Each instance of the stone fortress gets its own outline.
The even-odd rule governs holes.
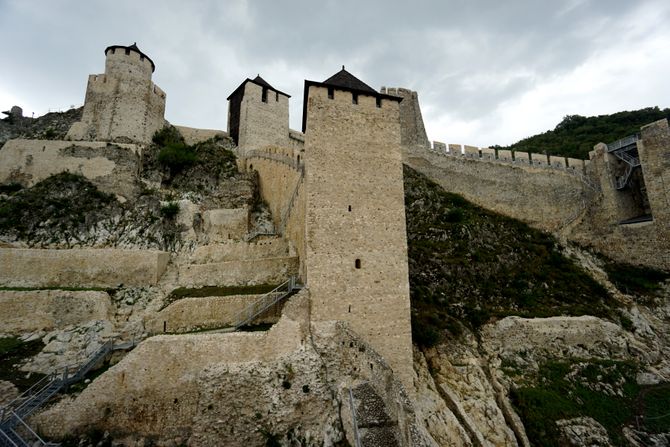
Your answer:
[[[352,445],[357,425],[366,445],[431,445],[412,404],[416,379],[413,367],[402,163],[429,176],[444,188],[478,204],[576,242],[591,245],[617,259],[670,270],[670,132],[666,121],[649,124],[632,143],[638,163],[625,188],[616,188],[623,169],[621,159],[603,143],[595,147],[588,161],[428,142],[416,92],[400,88],[373,89],[343,68],[323,82],[305,81],[301,132],[289,128],[289,96],[259,77],[244,80],[229,96],[227,131],[176,127],[190,144],[225,135],[234,141],[239,170],[257,177],[259,193],[271,212],[274,230],[268,234],[251,230],[249,208],[209,208],[181,199],[178,219],[192,243],[177,253],[129,248],[31,249],[19,246],[0,247],[0,285],[28,289],[0,293],[0,304],[13,311],[3,313],[2,332],[21,333],[108,318],[116,312],[104,292],[71,291],[66,294],[53,291],[66,288],[147,287],[160,296],[180,287],[239,286],[279,283],[294,275],[304,287],[289,299],[278,316],[264,316],[275,323],[269,331],[254,333],[176,333],[229,325],[257,296],[186,298],[164,306],[150,304],[142,315],[132,315],[106,332],[126,338],[151,335],[73,399],[64,401],[32,418],[43,433],[56,437],[98,428],[122,435],[137,435],[197,445],[256,445],[261,434],[244,425],[252,418],[274,421],[274,430],[295,429],[318,445],[346,437]],[[89,76],[82,119],[71,127],[65,140],[10,140],[0,149],[0,183],[20,183],[27,187],[63,170],[78,173],[124,202],[135,197],[143,153],[155,132],[164,127],[165,93],[151,81],[155,63],[134,44],[106,48],[105,74]],[[195,215],[203,216],[208,243],[203,244],[193,236]],[[84,303],[65,317],[55,312],[63,300]],[[271,390],[282,376],[287,394]],[[338,414],[344,434],[333,429],[333,414]],[[248,400],[263,402],[255,415]],[[34,313],[41,315],[39,322],[30,322]]]

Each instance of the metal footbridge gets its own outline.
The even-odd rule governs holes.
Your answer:
[[[629,136],[607,145],[607,152],[617,157],[617,158],[625,163],[626,167],[624,174],[615,178],[615,185],[618,190],[624,189],[629,183],[633,171],[640,166],[640,161],[638,152],[637,143],[640,139],[640,134],[634,134],[636,135]]]

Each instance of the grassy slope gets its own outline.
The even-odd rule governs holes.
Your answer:
[[[529,317],[544,317],[558,315],[594,315],[613,319],[615,304],[604,289],[573,261],[563,256],[554,238],[550,235],[531,228],[522,222],[487,211],[468,202],[459,196],[445,192],[441,187],[410,168],[405,167],[405,195],[409,252],[410,278],[414,338],[417,343],[427,345],[434,343],[443,335],[445,330],[457,336],[461,322],[474,329],[493,318],[514,315]]]

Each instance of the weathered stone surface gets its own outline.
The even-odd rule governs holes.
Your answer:
[[[100,320],[109,319],[112,313],[110,297],[106,292],[96,291],[32,290],[34,291],[0,291],[0,331],[7,333],[20,333],[61,328],[68,325],[81,323],[93,320]]]
[[[149,316],[146,325],[147,332],[155,334],[164,332],[175,333],[188,332],[200,329],[227,327],[235,323],[238,316],[243,310],[257,300],[262,295],[230,295],[232,296],[183,298],[171,304],[154,316]],[[278,305],[257,318],[254,323],[274,323],[280,318],[282,305]]]
[[[529,319],[517,317],[507,317],[493,324],[485,325],[481,331],[483,342],[487,349],[501,357],[512,360],[518,364],[527,365],[548,357],[599,358],[608,359],[628,359],[631,346],[638,345],[629,334],[615,324],[592,316],[582,316],[580,317],[557,317]]]
[[[54,250],[0,248],[0,285],[15,287],[116,287],[121,284],[138,286],[155,284],[164,272],[170,257],[166,252],[143,250],[92,249]]]
[[[270,258],[250,260],[238,260],[205,264],[190,264],[181,266],[179,272],[179,285],[183,287],[200,287],[205,286],[279,284],[286,281],[289,277],[298,274],[299,262],[298,257],[281,257],[277,258]]]
[[[402,163],[400,144],[399,107],[397,101],[360,94],[354,104],[352,92],[335,89],[331,100],[326,87],[313,85],[307,91],[305,156],[308,172],[306,177],[305,260],[307,282],[312,296],[312,317],[315,321],[336,319],[350,322],[353,328],[366,339],[387,359],[409,390],[413,381],[409,294]]]
[[[134,144],[112,144],[98,141],[90,142],[81,142],[15,139],[7,142],[0,152],[0,183],[16,182],[26,186],[31,186],[52,175],[65,171],[80,174],[90,180],[102,191],[131,198],[138,191],[137,177],[141,148]]]
[[[582,418],[566,419],[555,421],[558,426],[562,437],[562,441],[567,445],[573,446],[606,447],[612,445],[606,430],[602,425],[592,418],[588,417],[580,417]]]

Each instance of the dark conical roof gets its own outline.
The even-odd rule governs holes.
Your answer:
[[[155,65],[151,58],[144,53],[140,50],[135,41],[132,45],[128,46],[118,45],[114,45],[110,46],[105,49],[104,54],[107,55],[108,51],[113,50],[120,49],[133,51],[139,53],[142,58],[146,58],[150,63],[152,67],[152,72],[156,71],[155,70]]]
[[[247,78],[228,96],[227,100],[229,100],[239,92],[244,86],[247,82],[251,82],[262,87],[264,87],[290,98],[290,95],[276,89],[272,86],[259,75],[258,75],[253,79]]]
[[[347,71],[343,65],[341,70],[323,82],[322,84],[329,86],[344,88],[344,89],[370,93],[374,95],[378,94],[377,91]]]
[[[403,101],[401,97],[380,93],[347,71],[343,65],[341,70],[322,82],[318,82],[305,80],[303,99],[302,131],[305,132],[307,125],[307,104],[309,87],[312,86],[332,88],[339,90],[349,91],[355,94],[360,94],[375,97],[378,101],[384,99],[398,102]]]
[[[261,86],[263,86],[276,91],[272,86],[259,75],[257,75],[252,81],[257,84]]]

